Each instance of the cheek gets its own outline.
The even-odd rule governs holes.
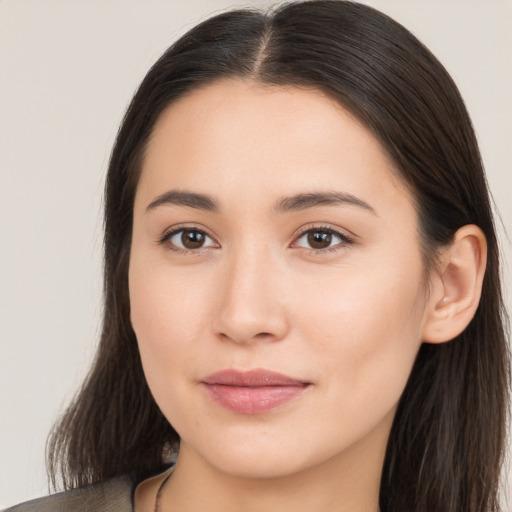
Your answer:
[[[367,269],[361,273],[355,268],[343,273],[343,278],[323,281],[314,294],[309,294],[300,307],[303,313],[301,322],[306,338],[311,343],[310,352],[330,377],[328,384],[333,399],[341,393],[345,402],[350,401],[354,410],[358,410],[361,403],[366,408],[373,403],[381,410],[383,406],[391,408],[399,398],[405,386],[421,342],[422,319],[426,301],[422,286],[422,269],[417,265],[407,268],[407,276],[395,268],[385,272],[372,272]]]
[[[197,346],[205,325],[205,310],[208,306],[208,290],[197,286],[192,277],[186,273],[176,274],[160,268],[157,262],[153,265],[148,265],[147,260],[140,266],[136,258],[130,265],[130,301],[132,326],[136,335],[143,367],[149,387],[157,400],[160,395],[169,393],[180,386],[178,376],[193,370],[194,358],[199,350]]]

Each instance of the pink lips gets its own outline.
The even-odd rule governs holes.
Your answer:
[[[256,414],[266,412],[287,402],[300,394],[308,387],[310,383],[297,380],[282,374],[261,369],[256,369],[245,372],[231,369],[217,372],[205,378],[202,382],[209,394],[216,403],[234,412],[245,414]]]

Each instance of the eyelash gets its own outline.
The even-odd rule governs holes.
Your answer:
[[[294,244],[305,235],[312,232],[320,232],[332,235],[340,240],[339,242],[332,247],[321,249],[308,248],[299,246],[311,253],[318,254],[323,254],[340,251],[347,246],[354,244],[354,239],[346,234],[327,226],[310,226],[298,233],[294,240]],[[190,231],[200,233],[213,240],[213,238],[204,230],[191,226],[178,226],[166,233],[158,241],[159,244],[164,246],[173,252],[184,255],[191,254],[197,254],[202,250],[207,250],[211,248],[185,249],[171,245],[170,241],[175,235],[184,231]]]
[[[189,249],[185,249],[171,245],[170,240],[177,234],[186,231],[191,231],[203,234],[204,235],[213,240],[213,237],[209,235],[206,231],[200,229],[193,226],[188,226],[177,226],[170,231],[165,233],[162,238],[158,239],[158,243],[164,246],[170,250],[176,253],[184,255],[189,254],[198,254],[202,250],[206,250],[210,248]]]
[[[330,234],[339,239],[339,242],[334,245],[334,246],[322,249],[318,249],[302,247],[308,251],[315,254],[323,254],[335,252],[339,251],[353,244],[354,244],[354,239],[346,234],[339,231],[328,226],[323,226],[311,226],[306,228],[299,233],[295,238],[294,244],[299,240],[305,235],[312,232],[318,232]]]

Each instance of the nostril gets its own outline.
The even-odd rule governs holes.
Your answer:
[[[260,332],[253,335],[240,333],[237,337],[235,334],[230,335],[229,333],[225,332],[219,332],[220,338],[224,340],[230,340],[235,341],[238,343],[246,343],[250,344],[256,341],[270,341],[280,339],[277,335],[270,332]]]

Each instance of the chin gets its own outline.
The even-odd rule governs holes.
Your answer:
[[[219,470],[234,477],[250,479],[269,479],[282,478],[297,473],[306,468],[298,461],[288,460],[283,460],[285,457],[254,456],[250,458],[246,457],[231,456],[220,460],[211,461]]]
[[[237,478],[264,479],[281,478],[300,472],[318,464],[321,460],[313,460],[322,457],[317,453],[308,457],[308,452],[301,446],[290,446],[261,442],[244,443],[232,441],[226,443],[218,442],[205,447],[195,448],[196,453],[202,458],[207,461],[209,465],[224,473]]]

